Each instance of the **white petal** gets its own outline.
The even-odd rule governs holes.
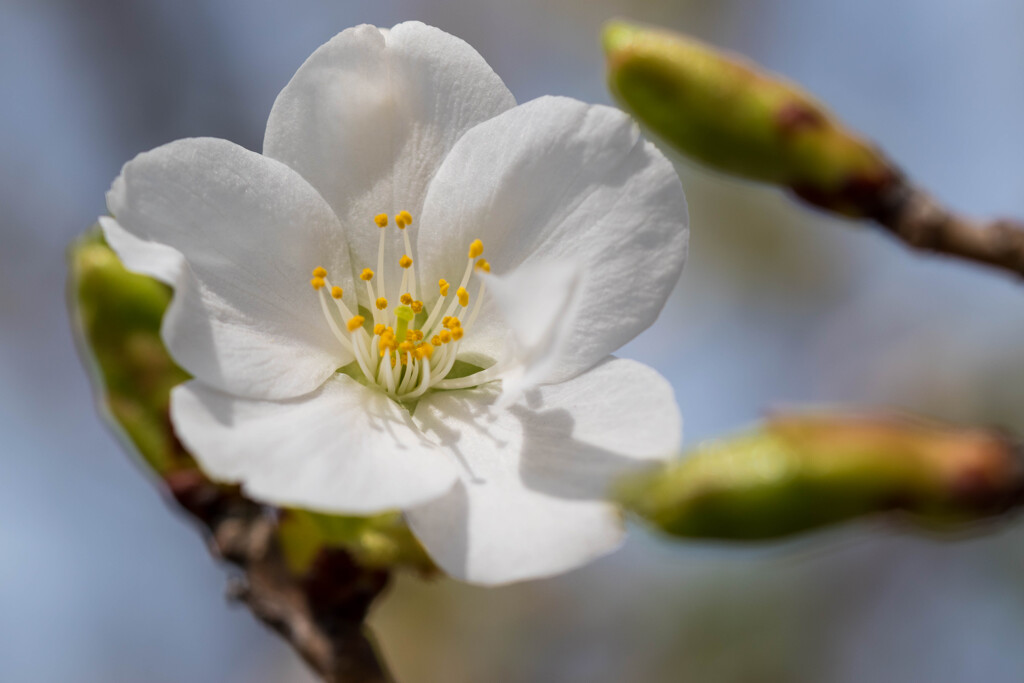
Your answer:
[[[223,140],[193,139],[177,141],[143,154],[127,164],[108,195],[108,207],[117,220],[101,220],[107,240],[129,269],[159,278],[175,288],[175,297],[163,321],[163,338],[174,359],[202,382],[228,392],[255,398],[287,398],[311,391],[352,358],[333,336],[309,282],[313,268],[322,265],[331,271],[332,282],[350,290],[353,283],[347,248],[335,215],[313,188],[289,167]]]
[[[570,262],[556,263],[535,262],[522,265],[505,276],[488,276],[487,280],[490,292],[509,332],[509,336],[501,363],[504,370],[502,374],[502,396],[497,407],[504,407],[517,399],[521,393],[557,374],[567,354],[574,352],[566,343],[579,313],[582,273],[578,265]]]
[[[468,128],[516,105],[512,95],[479,54],[465,42],[438,29],[415,22],[401,23],[385,33],[370,25],[349,28],[321,47],[306,61],[278,97],[269,118],[263,152],[294,167],[315,186],[335,210],[351,236],[356,264],[376,269],[379,233],[372,220],[377,213],[412,212],[415,231],[428,182],[453,144]],[[387,280],[396,284],[397,262],[403,251],[399,232],[391,227]]]
[[[586,270],[580,319],[570,334],[569,344],[576,351],[562,366],[558,378],[568,378],[589,367],[648,327],[656,318],[677,281],[685,259],[688,231],[687,208],[681,185],[671,163],[652,145],[642,140],[635,125],[620,110],[585,104],[571,99],[546,97],[521,105],[473,128],[460,139],[443,163],[429,189],[418,238],[422,282],[459,275],[465,266],[466,248],[476,237],[482,239],[494,274],[507,273],[526,262],[575,259]],[[493,353],[503,334],[493,306],[481,314],[479,327],[461,342],[464,350]]]
[[[172,417],[177,434],[208,475],[217,481],[240,483],[248,494],[262,502],[343,514],[362,515],[403,508],[435,498],[450,489],[457,476],[452,462],[423,436],[407,411],[382,393],[365,387],[345,375],[337,375],[312,394],[287,401],[251,401],[214,391],[193,380],[172,391]]]
[[[672,456],[680,444],[681,422],[671,387],[656,372],[634,361],[610,359],[574,379],[559,385],[544,386],[529,393],[527,401],[495,414],[487,412],[498,392],[488,387],[456,392],[440,392],[427,396],[416,409],[414,419],[441,442],[463,466],[462,481],[445,496],[408,512],[411,527],[436,562],[452,576],[476,583],[495,584],[540,577],[566,571],[616,548],[622,536],[622,524],[615,506],[603,500],[611,480],[634,467]]]

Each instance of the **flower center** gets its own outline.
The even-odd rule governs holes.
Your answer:
[[[471,328],[481,307],[486,284],[480,277],[477,293],[472,302],[467,288],[475,271],[490,272],[489,262],[482,258],[483,244],[478,238],[469,245],[467,267],[456,289],[443,277],[438,283],[438,297],[429,308],[418,297],[414,260],[408,230],[413,218],[406,210],[394,215],[394,222],[403,235],[405,251],[398,262],[402,270],[401,285],[395,290],[385,280],[385,234],[390,221],[386,214],[379,214],[373,219],[380,232],[377,269],[364,268],[359,276],[365,285],[371,320],[360,314],[354,314],[343,301],[344,289],[331,285],[326,268],[318,267],[313,270],[310,285],[317,291],[326,321],[338,341],[351,353],[366,379],[392,397],[401,401],[415,400],[431,389],[454,389],[471,387],[493,379],[493,368],[462,377],[449,377],[455,364],[461,341]],[[389,292],[397,293],[397,303],[387,297]]]

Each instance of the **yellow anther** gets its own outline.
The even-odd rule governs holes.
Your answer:
[[[468,306],[469,300],[469,293],[465,288],[461,287],[457,291],[457,295],[460,306],[464,307]]]
[[[377,309],[382,310],[386,309],[388,306],[388,300],[384,297],[378,297],[375,303]]]
[[[406,330],[405,337],[406,341],[417,341],[417,337],[416,330]]]
[[[373,279],[374,275],[373,269],[366,268],[361,272],[360,279],[364,281],[369,281]]]
[[[403,341],[398,347],[399,352],[403,354],[410,352],[414,350],[414,346],[413,342],[409,341]]]
[[[404,219],[400,213],[395,215],[395,221],[396,225],[400,230],[404,230],[407,225],[406,221]]]
[[[452,330],[461,327],[461,321],[457,317],[451,316],[444,319],[442,324],[446,329]]]
[[[347,327],[348,331],[353,332],[361,327],[365,321],[364,316],[356,315],[350,319],[347,323]]]
[[[325,282],[323,278],[317,277],[313,277],[310,282],[311,286],[316,290],[318,290],[325,286]]]
[[[425,335],[423,331],[421,330],[414,330],[416,337],[417,341],[419,341],[423,339]]]
[[[489,262],[485,259],[479,259],[474,267],[478,270],[489,273],[491,269]]]
[[[453,318],[450,316],[444,316],[442,319],[442,325],[445,329],[450,327],[450,322]]]
[[[374,328],[374,334],[379,336],[383,334],[387,328],[384,324],[377,324]]]
[[[398,214],[406,225],[412,225],[413,221],[412,215],[408,211],[402,210]]]
[[[385,213],[380,213],[375,216],[374,221],[376,225],[380,228],[385,228],[388,224],[388,215]]]
[[[403,305],[410,305],[413,301],[412,297],[410,293],[405,293],[401,295],[400,300]]]
[[[325,268],[321,267],[317,267],[312,270],[312,275],[317,278],[326,278],[327,272]]]
[[[424,305],[422,301],[415,300],[417,301],[412,301],[410,305],[414,313],[419,314],[423,309]]]
[[[431,344],[438,347],[442,345],[442,341],[439,335],[434,335],[431,339]]]
[[[441,296],[446,296],[448,292],[450,285],[444,278],[439,280],[439,286]]]
[[[439,337],[442,343],[446,344],[451,341],[452,335],[450,331],[446,329],[444,329],[439,332]]]
[[[451,335],[453,340],[456,341],[460,340],[463,336],[464,332],[461,327],[451,329]]]
[[[433,346],[426,344],[421,344],[416,346],[415,353],[416,357],[421,360],[431,358],[433,354]]]
[[[399,264],[402,268],[406,269],[410,267],[413,263],[412,258],[407,255],[403,255],[399,260]]]
[[[341,299],[343,296],[343,289],[338,286],[333,286],[331,292],[331,296],[335,299]]]
[[[470,259],[475,259],[482,255],[484,248],[482,241],[476,238],[470,245],[468,254]]]

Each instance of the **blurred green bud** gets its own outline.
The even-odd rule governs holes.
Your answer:
[[[284,555],[289,567],[294,573],[301,574],[311,567],[321,547],[343,548],[362,566],[372,569],[401,565],[425,573],[433,572],[436,568],[420,544],[405,524],[399,512],[368,517],[335,516],[298,509],[282,510],[278,533]]]
[[[69,249],[70,274],[68,298],[73,327],[83,359],[90,368],[100,406],[153,471],[161,477],[176,501],[202,520],[240,495],[236,487],[215,484],[205,477],[174,434],[170,416],[170,394],[173,387],[189,379],[189,375],[175,364],[164,347],[159,331],[162,319],[173,293],[170,288],[156,280],[127,271],[113,251],[105,243],[97,227],[75,242]],[[365,518],[327,515],[300,510],[282,510],[276,536],[287,565],[296,574],[305,574],[324,548],[344,548],[363,568],[378,569],[400,565],[428,573],[434,566],[397,512]]]
[[[69,307],[81,354],[92,372],[98,402],[111,420],[118,425],[142,457],[156,473],[163,476],[175,470],[192,466],[191,458],[182,450],[171,429],[169,417],[170,388],[188,379],[188,375],[173,362],[163,345],[159,332],[162,317],[171,297],[171,289],[156,280],[126,271],[115,254],[105,243],[97,228],[70,246]]]
[[[726,173],[785,186],[812,203],[850,216],[865,216],[873,199],[899,175],[880,151],[845,128],[823,106],[797,86],[746,61],[679,34],[615,21],[606,25],[603,35],[610,89],[622,106],[659,137],[683,154]]]
[[[804,416],[775,418],[745,433],[700,445],[687,458],[660,470],[640,475],[623,482],[617,494],[626,507],[668,533],[685,537],[751,540],[779,537],[883,511],[905,511],[918,522],[937,526],[967,522],[995,515],[1021,503],[1024,486],[1024,471],[1018,450],[998,434],[905,419],[839,416]]]

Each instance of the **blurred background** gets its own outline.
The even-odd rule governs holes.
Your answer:
[[[7,683],[310,683],[311,677],[284,644],[224,599],[225,573],[208,555],[197,530],[170,509],[96,416],[87,378],[75,354],[64,305],[64,247],[104,210],[104,193],[122,164],[137,153],[183,136],[219,136],[259,151],[266,117],[277,92],[314,48],[348,25],[420,19],[463,37],[482,53],[522,102],[549,92],[605,103],[599,25],[613,15],[658,23],[744,53],[806,85],[951,205],[968,212],[1024,215],[1024,5],[1017,0],[858,0],[401,0],[0,0],[0,529],[0,681]],[[989,534],[956,540],[915,535],[877,520],[770,546],[665,543],[637,528],[622,552],[558,579],[490,590],[402,577],[379,604],[372,621],[385,655],[400,683],[825,682],[1018,682],[1024,672],[1024,524],[1010,523]],[[776,405],[880,404],[956,420],[995,425],[1024,434],[1024,288],[1001,275],[950,261],[916,257],[875,232],[802,210],[774,191],[728,180],[679,163],[692,211],[691,259],[678,290],[657,325],[624,351],[669,376],[683,409],[688,445],[745,425]]]

